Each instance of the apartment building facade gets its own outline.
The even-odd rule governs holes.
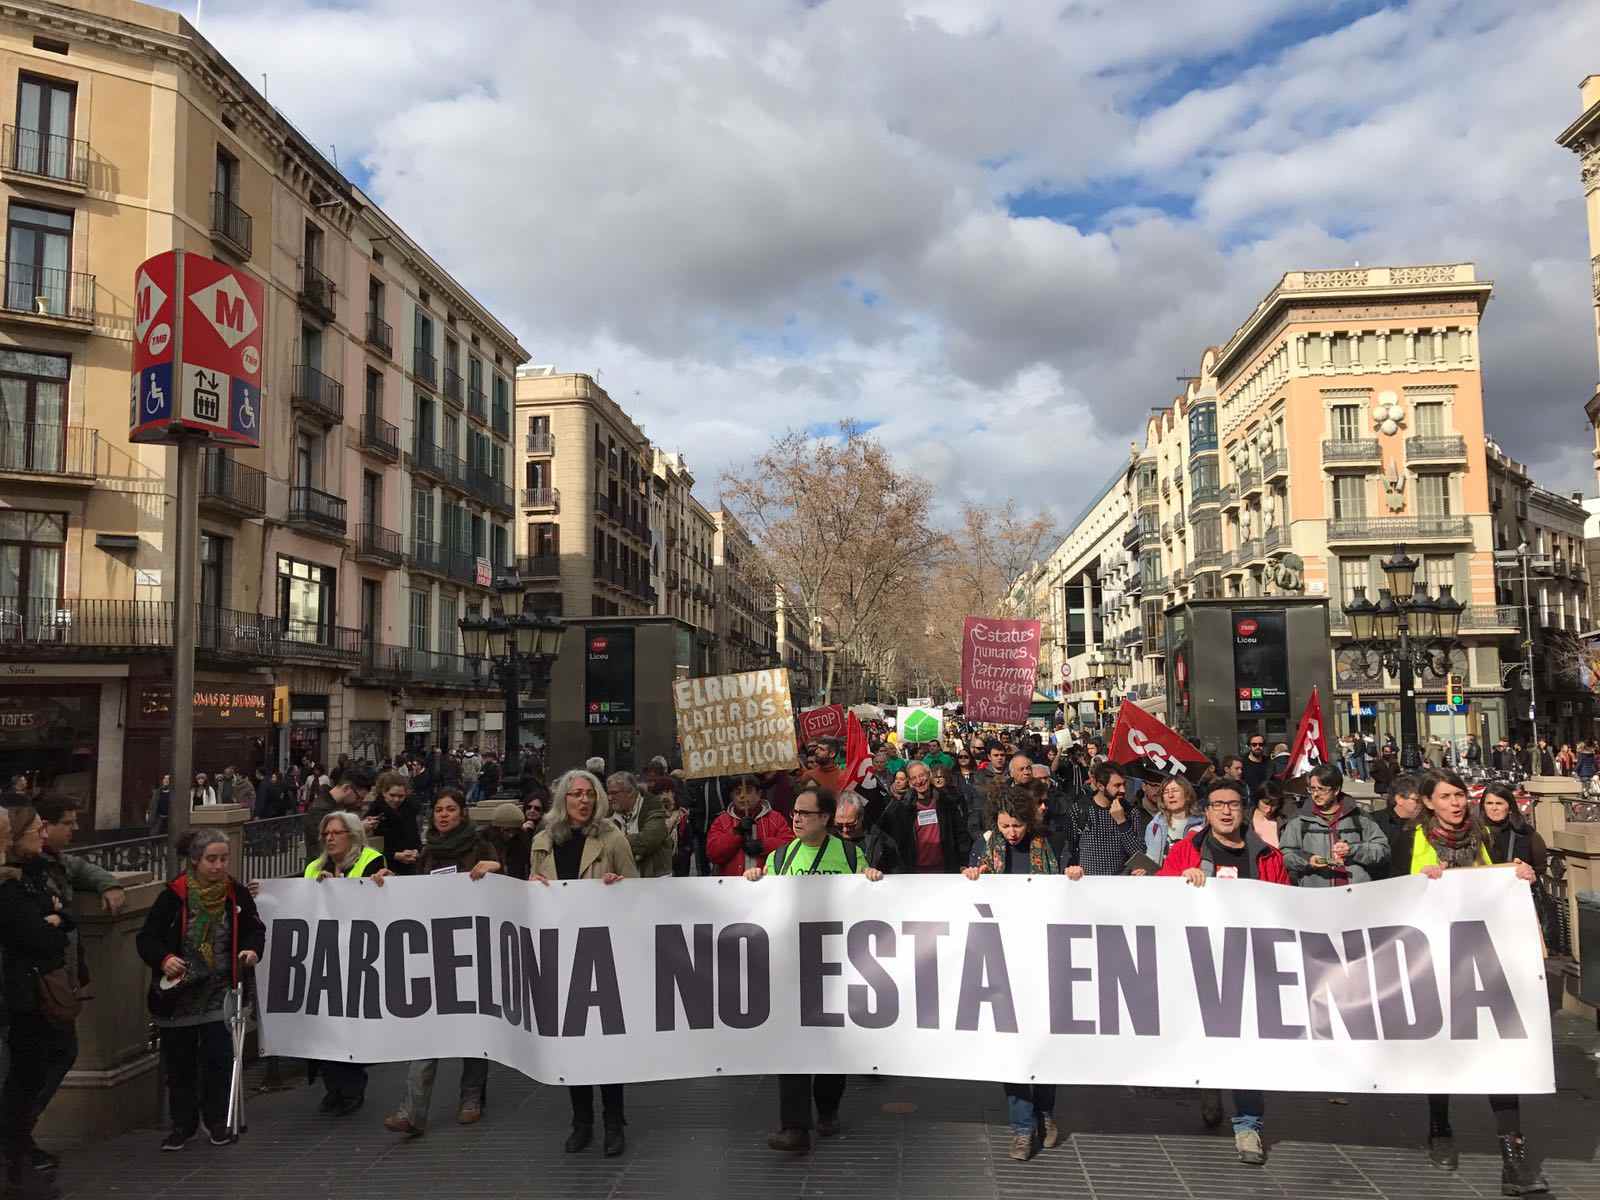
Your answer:
[[[268,766],[294,758],[384,757],[412,744],[495,738],[496,694],[461,655],[455,619],[483,609],[494,564],[511,561],[510,374],[527,356],[511,333],[289,125],[191,26],[175,13],[134,3],[82,0],[66,18],[60,5],[16,3],[0,19],[0,83],[17,121],[5,128],[0,167],[10,249],[0,322],[0,596],[0,770],[28,770],[86,799],[101,827],[135,824],[170,755],[174,450],[127,443],[133,278],[140,261],[169,248],[204,254],[252,271],[266,285],[265,356],[260,450],[206,449],[202,463],[196,770]],[[272,697],[286,687],[289,703],[274,724]]]
[[[777,639],[776,606],[773,577],[759,552],[736,516],[724,508],[709,512],[714,525],[713,560],[716,585],[721,670],[731,673],[776,666],[781,658]]]
[[[656,570],[651,528],[653,467],[651,447],[639,427],[592,377],[579,373],[559,373],[548,367],[525,367],[517,372],[515,386],[516,425],[521,439],[520,518],[516,533],[517,562],[523,577],[539,585],[535,603],[542,613],[567,617],[651,615],[656,612],[660,594],[652,581]]]
[[[1580,178],[1583,189],[1592,272],[1592,324],[1595,331],[1597,357],[1600,357],[1600,74],[1587,76],[1580,84],[1580,115],[1557,137],[1557,143],[1578,156],[1580,164]],[[1585,412],[1594,431],[1594,463],[1600,480],[1600,385],[1586,401]]]
[[[713,556],[716,527],[711,515],[693,495],[695,479],[683,455],[651,447],[651,517],[657,614],[676,618],[692,628],[692,643],[679,658],[689,663],[692,676],[717,674],[718,649],[716,619],[718,604]]]

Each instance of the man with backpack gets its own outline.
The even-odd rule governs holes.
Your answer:
[[[869,881],[881,881],[883,873],[869,865],[854,843],[831,832],[837,806],[836,795],[827,788],[815,786],[803,788],[795,797],[792,813],[795,839],[770,852],[764,865],[745,870],[745,879],[755,882],[769,875],[864,875]],[[779,1076],[780,1131],[768,1137],[768,1147],[781,1152],[806,1153],[812,1148],[813,1098],[816,1112],[815,1131],[819,1137],[832,1137],[840,1131],[838,1112],[845,1086],[844,1075],[787,1074]]]

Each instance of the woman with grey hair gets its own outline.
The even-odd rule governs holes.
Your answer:
[[[233,1046],[223,1013],[223,1000],[264,951],[266,931],[249,890],[229,875],[229,840],[218,830],[195,830],[180,841],[178,849],[187,867],[154,901],[136,941],[136,950],[152,971],[148,1005],[160,1033],[163,1068],[168,1084],[172,1129],[160,1145],[163,1151],[179,1151],[196,1135],[202,1114],[213,1146],[232,1141],[227,1125]]]
[[[530,879],[546,886],[553,880],[599,879],[607,885],[638,875],[627,838],[613,823],[606,793],[595,775],[587,770],[572,770],[558,778],[552,788],[549,814],[531,849]],[[579,1153],[593,1141],[594,1103],[592,1086],[569,1087],[573,1116],[573,1129],[564,1146],[567,1153]],[[604,1156],[616,1156],[624,1153],[624,1093],[622,1084],[601,1085],[605,1127]]]
[[[317,880],[328,878],[370,878],[385,870],[386,864],[383,854],[368,845],[364,822],[354,813],[344,810],[336,810],[326,814],[319,824],[319,836],[325,852],[311,861],[303,872],[306,878]]]

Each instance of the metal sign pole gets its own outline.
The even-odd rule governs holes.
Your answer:
[[[172,796],[169,815],[169,836],[176,861],[178,841],[190,826],[193,771],[193,745],[196,638],[199,550],[198,501],[203,438],[187,436],[177,442],[174,626],[174,658],[171,706],[172,728]]]

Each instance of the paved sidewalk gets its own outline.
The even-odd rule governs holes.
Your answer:
[[[1440,1200],[1499,1195],[1497,1153],[1487,1104],[1477,1097],[1458,1100],[1453,1114],[1464,1163],[1455,1176],[1432,1170],[1420,1150],[1427,1116],[1422,1098],[1268,1094],[1266,1168],[1240,1167],[1227,1132],[1205,1133],[1193,1094],[1133,1088],[1062,1088],[1057,1115],[1071,1140],[1023,1165],[1009,1161],[1004,1099],[997,1084],[912,1079],[850,1080],[843,1109],[845,1132],[802,1159],[778,1156],[764,1146],[776,1113],[776,1083],[770,1078],[723,1078],[628,1086],[628,1154],[608,1161],[596,1145],[578,1157],[561,1153],[571,1114],[565,1093],[493,1067],[485,1120],[470,1129],[454,1124],[455,1064],[442,1064],[431,1130],[419,1141],[403,1142],[380,1126],[403,1088],[403,1065],[375,1067],[365,1109],[335,1121],[314,1112],[320,1091],[298,1087],[249,1101],[249,1131],[240,1145],[216,1149],[199,1138],[181,1153],[159,1153],[157,1130],[68,1150],[59,1183],[73,1200],[222,1197],[240,1200],[404,1200],[409,1197],[714,1198],[854,1197],[1104,1198],[1308,1197],[1317,1200]],[[1575,1018],[1557,1017],[1558,1094],[1526,1101],[1523,1120],[1558,1197],[1600,1200],[1600,1036]]]

